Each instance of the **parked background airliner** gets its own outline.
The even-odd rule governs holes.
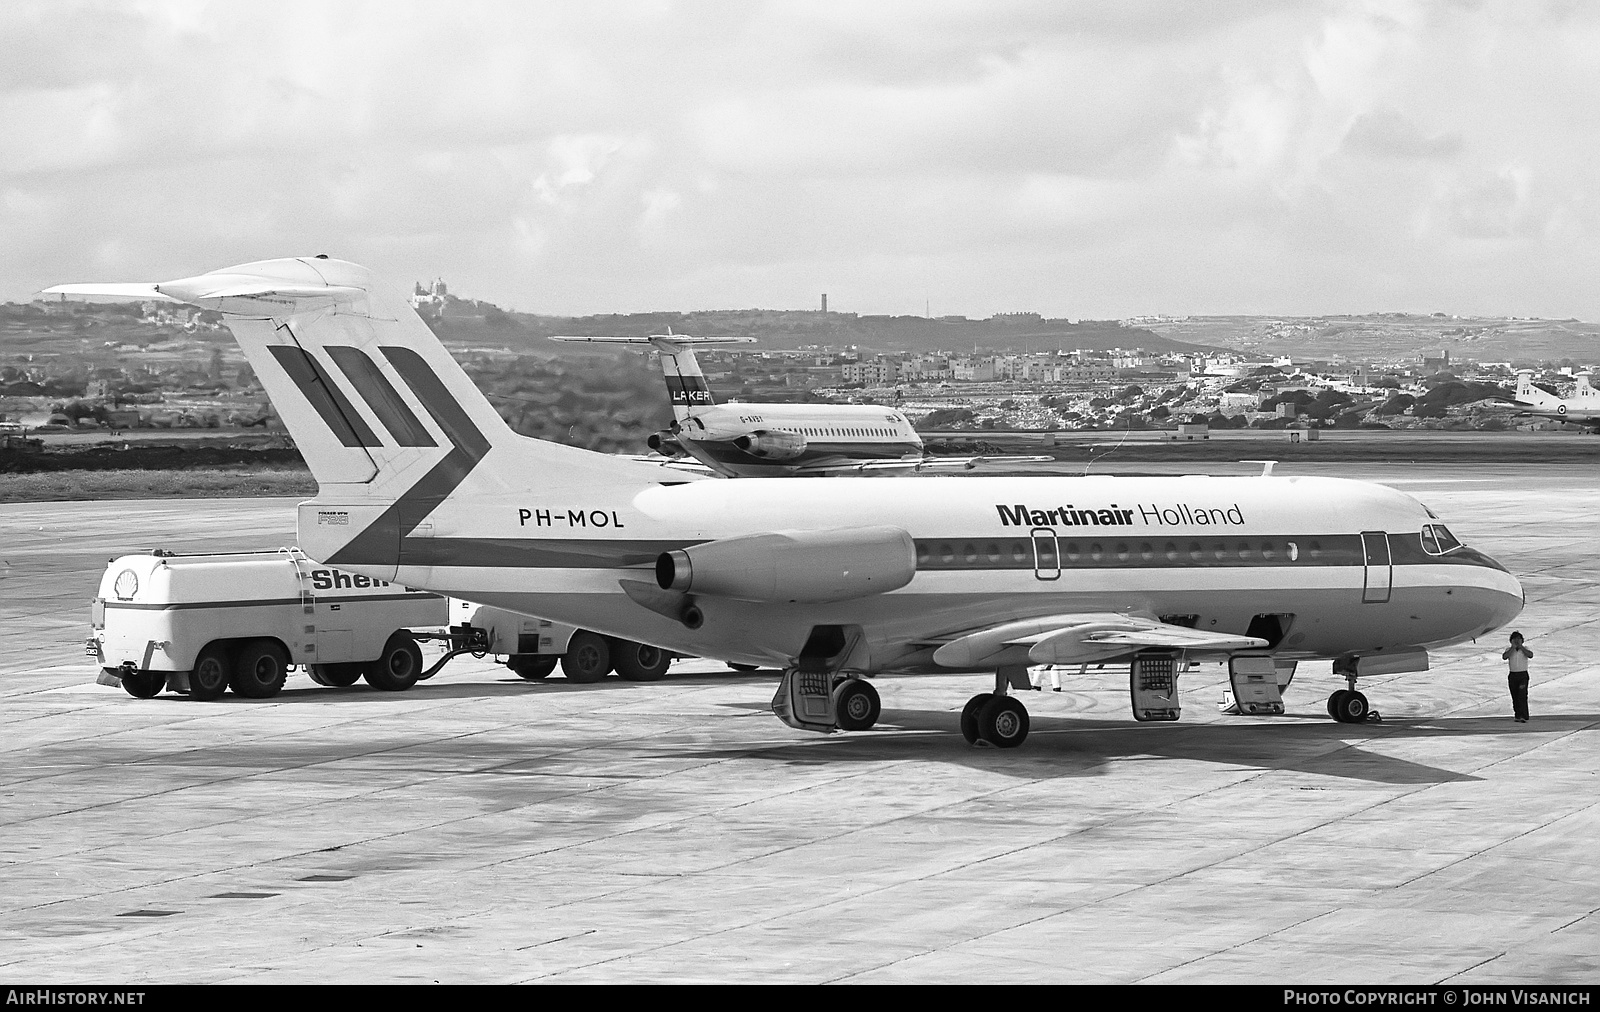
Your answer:
[[[1589,373],[1576,374],[1576,387],[1571,398],[1561,398],[1533,384],[1532,370],[1520,370],[1514,402],[1519,409],[1519,414],[1541,417],[1579,424],[1591,428],[1600,427],[1600,392],[1591,387]]]
[[[1396,490],[1363,482],[1305,477],[889,477],[878,481],[700,480],[650,465],[516,435],[417,316],[354,263],[310,257],[264,261],[155,285],[67,285],[49,291],[77,295],[109,292],[189,303],[222,313],[318,480],[319,494],[299,507],[300,546],[314,560],[352,572],[535,615],[680,652],[784,668],[772,710],[790,726],[822,731],[870,728],[880,709],[868,676],[884,672],[993,672],[993,689],[969,699],[960,724],[969,741],[1011,748],[1027,737],[1029,716],[1011,690],[1026,686],[1028,664],[1128,661],[1135,717],[1176,718],[1176,677],[1189,658],[1228,659],[1236,675],[1283,663],[1329,658],[1348,686],[1329,697],[1330,714],[1351,722],[1368,716],[1359,677],[1427,668],[1427,650],[1485,635],[1517,615],[1524,602],[1519,582],[1485,554],[1460,544],[1427,508]]]
[[[776,477],[836,475],[849,473],[971,469],[991,462],[1006,464],[1047,461],[1050,457],[929,457],[912,423],[898,409],[869,405],[735,402],[717,405],[693,348],[747,344],[753,337],[696,337],[670,333],[645,337],[615,336],[553,336],[554,341],[652,347],[657,350],[674,416],[671,428],[650,435],[648,448],[668,457],[693,459],[714,473],[727,477]]]

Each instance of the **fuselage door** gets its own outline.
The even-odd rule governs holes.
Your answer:
[[[1055,580],[1060,578],[1061,571],[1057,539],[1054,529],[1041,527],[1032,529],[1031,534],[1033,546],[1036,578],[1042,580]]]
[[[1361,532],[1364,560],[1364,580],[1363,603],[1387,603],[1390,599],[1392,584],[1392,561],[1387,533],[1382,532]]]

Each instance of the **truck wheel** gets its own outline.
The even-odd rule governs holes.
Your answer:
[[[577,683],[593,683],[601,680],[613,669],[610,646],[604,637],[589,631],[579,631],[572,636],[567,651],[561,658],[561,665],[567,680]]]
[[[286,679],[288,659],[285,650],[274,641],[267,639],[257,639],[248,642],[239,650],[230,684],[236,694],[249,698],[263,699],[272,697],[280,691]]]
[[[331,687],[349,687],[362,677],[363,665],[352,663],[338,663],[336,664],[322,664],[310,666],[311,677],[320,684]]]
[[[161,692],[166,683],[165,673],[146,671],[135,671],[120,677],[121,685],[128,694],[136,698],[145,699],[153,698]]]
[[[520,654],[509,657],[505,665],[521,678],[533,681],[544,680],[553,672],[560,658],[553,655],[547,656],[532,654]]]
[[[423,670],[423,660],[420,647],[408,632],[402,630],[392,634],[385,645],[383,653],[379,658],[365,665],[363,677],[372,687],[386,691],[403,691],[413,686],[419,678]]]
[[[225,640],[209,644],[197,655],[194,667],[189,676],[190,698],[199,701],[211,701],[220,698],[228,687],[232,667],[230,653]]]
[[[615,639],[611,644],[617,673],[625,680],[642,682],[659,680],[664,677],[670,665],[672,658],[668,652],[650,645]]]

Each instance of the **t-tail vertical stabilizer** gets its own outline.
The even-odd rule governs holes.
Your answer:
[[[659,469],[610,456],[524,437],[514,433],[409,305],[376,289],[371,271],[352,263],[320,257],[259,261],[153,286],[64,285],[46,291],[67,296],[127,298],[129,288],[147,289],[158,297],[221,312],[318,483],[318,497],[300,506],[300,546],[311,558],[391,581],[432,531],[431,517],[445,501],[512,494],[537,488],[543,494],[568,490],[644,486],[659,480]]]
[[[715,401],[694,351],[694,346],[720,346],[753,343],[754,337],[698,337],[672,333],[669,327],[667,334],[644,336],[552,336],[550,340],[572,343],[597,343],[653,346],[659,352],[661,368],[665,379],[675,421],[682,423],[698,410],[715,406]]]

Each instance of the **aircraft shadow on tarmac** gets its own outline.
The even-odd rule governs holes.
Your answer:
[[[1186,760],[1257,769],[1308,773],[1370,783],[1416,785],[1481,780],[1473,775],[1394,758],[1361,747],[1351,742],[1512,735],[1594,729],[1600,714],[1566,714],[1537,719],[1531,724],[1515,724],[1507,717],[1393,720],[1379,724],[1343,725],[1328,720],[1283,722],[1280,717],[1247,724],[1131,724],[1092,718],[1033,717],[1028,741],[1016,752],[966,744],[959,736],[958,714],[947,711],[883,710],[877,731],[755,749],[733,747],[672,754],[682,757],[743,757],[799,765],[911,760],[952,762],[1027,779],[1100,776],[1110,762]]]

